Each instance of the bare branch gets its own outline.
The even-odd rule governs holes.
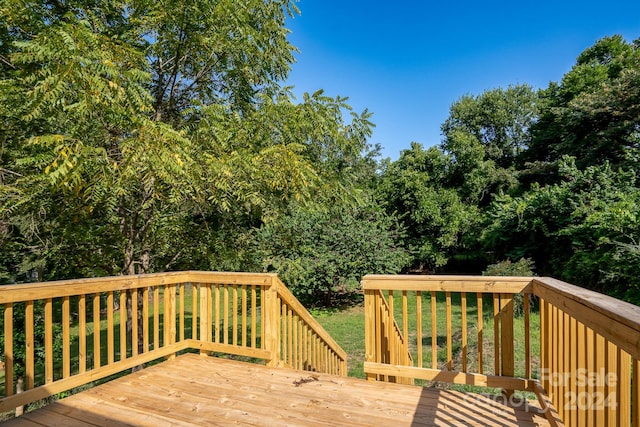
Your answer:
[[[0,56],[0,62],[4,63],[5,64],[11,68],[15,70],[16,68],[7,58],[1,55]]]
[[[24,176],[21,174],[10,170],[2,167],[0,167],[0,172],[5,173],[11,174],[15,176],[22,177]]]

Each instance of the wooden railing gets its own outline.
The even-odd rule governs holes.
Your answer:
[[[346,354],[289,291],[274,274],[199,272],[177,272],[145,275],[73,280],[21,285],[0,286],[1,328],[4,351],[4,398],[0,400],[0,413],[118,373],[158,359],[175,357],[178,352],[196,350],[203,354],[222,353],[262,360],[269,366],[290,366],[296,368],[346,376]]]
[[[541,385],[548,393],[560,416],[567,425],[590,426],[640,426],[640,307],[636,306],[550,278],[535,278],[532,283],[532,293],[540,298],[541,352]]]
[[[506,398],[513,398],[515,390],[535,393],[551,424],[579,426],[640,426],[640,308],[612,298],[552,279],[515,277],[419,276],[373,276],[364,276],[362,283],[365,294],[366,357],[364,368],[369,379],[393,381],[398,378],[412,378],[422,380],[500,388]],[[377,314],[386,293],[388,307],[398,306],[391,316],[403,325],[403,339],[385,340],[396,329]],[[407,339],[414,363],[396,359],[392,364],[392,354],[405,350]],[[526,395],[512,400],[512,404],[526,404]],[[402,301],[401,305],[393,300],[399,293]]]

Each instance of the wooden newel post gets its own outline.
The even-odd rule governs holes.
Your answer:
[[[265,293],[265,299],[263,307],[265,311],[265,320],[263,336],[263,340],[265,340],[265,349],[270,352],[271,356],[267,362],[267,366],[274,367],[278,366],[281,357],[280,344],[280,305],[278,299],[278,281],[276,277],[271,280],[271,284]]]
[[[211,326],[208,321],[209,317],[209,302],[211,295],[210,286],[200,283],[196,286],[199,292],[199,304],[200,322],[199,326],[200,332],[200,342],[210,342],[212,338],[211,330]],[[200,356],[208,356],[210,352],[200,349]]]
[[[171,284],[169,285],[165,285],[164,292],[164,319],[163,325],[164,329],[163,334],[165,346],[175,344],[176,340],[177,327],[176,324],[176,296],[177,284]],[[177,354],[174,353],[166,357],[170,360],[175,358]]]
[[[371,290],[365,289],[364,301],[365,311],[365,362],[376,362],[375,353],[376,344],[375,341],[376,333],[375,328],[376,328],[375,295],[375,291]],[[375,374],[367,373],[367,379],[370,381],[374,381],[378,378]]]
[[[501,376],[513,377],[515,373],[514,364],[514,327],[513,323],[514,319],[513,294],[500,294],[500,321],[501,343]],[[513,395],[514,390],[504,388],[503,393],[505,397],[509,398]]]

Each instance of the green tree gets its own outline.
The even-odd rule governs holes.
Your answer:
[[[517,168],[520,157],[530,146],[530,129],[537,119],[538,95],[529,85],[519,85],[501,89],[488,90],[477,96],[466,95],[452,104],[449,116],[442,126],[444,139],[441,145],[442,150],[451,156],[451,165],[448,175],[448,185],[458,190],[465,202],[486,205],[491,201],[491,194],[515,189],[518,183],[517,176]]]
[[[419,144],[413,143],[411,149],[402,151],[399,159],[389,165],[383,172],[378,190],[380,199],[384,201],[387,212],[398,216],[407,232],[406,246],[414,256],[413,267],[422,270],[432,270],[444,266],[453,254],[459,252],[465,243],[465,237],[479,219],[479,212],[476,206],[465,204],[461,199],[456,188],[446,187],[448,172],[451,166],[451,159],[435,146],[425,150]]]
[[[22,251],[31,261],[6,267],[8,276],[17,277],[37,268],[39,279],[85,275],[150,272],[181,266],[202,266],[213,259],[174,243],[193,233],[187,228],[199,224],[210,231],[226,221],[242,221],[245,228],[276,215],[289,199],[311,200],[333,192],[360,161],[371,126],[368,112],[344,120],[345,100],[317,93],[296,104],[280,85],[293,61],[293,47],[288,43],[284,19],[297,11],[292,1],[228,1],[112,2],[53,2],[35,3],[6,0],[2,3],[2,60],[4,64],[0,91],[2,119],[8,131],[2,135],[2,222],[7,251]],[[339,179],[325,180],[340,168]],[[203,249],[202,241],[192,246]],[[325,163],[316,164],[319,155]]]
[[[499,259],[509,259],[532,258],[540,275],[552,276],[596,290],[623,295],[628,287],[630,270],[625,265],[622,248],[634,243],[638,235],[637,210],[638,191],[634,173],[625,173],[612,169],[610,165],[594,166],[581,170],[577,167],[573,158],[565,157],[559,164],[560,182],[552,185],[536,186],[519,197],[505,196],[497,197],[490,212],[492,220],[482,236],[488,250]],[[619,280],[622,276],[627,277],[624,281]]]
[[[543,92],[540,119],[534,126],[532,145],[526,156],[528,161],[554,162],[563,155],[575,156],[578,166],[582,168],[608,161],[613,165],[632,166],[637,165],[638,129],[640,119],[638,82],[640,78],[640,40],[628,44],[620,35],[603,38],[580,54],[573,68],[565,75],[559,84],[553,83]]]
[[[309,304],[329,306],[353,300],[359,287],[359,280],[367,273],[396,274],[410,261],[409,255],[401,246],[402,231],[396,221],[371,203],[359,206],[340,203],[324,207],[311,208],[292,205],[287,215],[265,225],[257,231],[258,256],[266,270],[277,272],[302,301]]]

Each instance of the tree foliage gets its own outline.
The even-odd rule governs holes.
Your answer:
[[[326,208],[307,208],[293,206],[287,215],[274,222],[267,224],[257,232],[258,256],[267,270],[277,272],[299,297],[307,303],[332,305],[337,301],[352,298],[354,291],[358,289],[360,280],[365,274],[396,274],[409,262],[409,255],[401,245],[403,232],[395,220],[373,205],[353,206],[342,204],[335,204]]]
[[[446,187],[446,178],[451,166],[451,159],[435,147],[425,150],[418,144],[413,143],[411,149],[402,152],[399,160],[390,165],[384,172],[379,187],[380,198],[384,201],[388,213],[398,215],[403,225],[407,230],[407,245],[414,257],[413,266],[421,270],[433,270],[446,264],[450,256],[463,245],[464,237],[474,225],[477,213],[477,207],[463,203],[456,189]]]
[[[350,110],[344,98],[331,98],[319,91],[297,104],[280,82],[288,75],[295,49],[288,43],[285,19],[298,11],[292,1],[201,1],[53,2],[35,3],[7,0],[2,3],[3,24],[2,45],[3,74],[0,89],[2,119],[7,128],[2,144],[2,238],[8,255],[3,274],[8,280],[38,279],[158,271],[176,267],[217,268],[212,248],[198,256],[198,251],[207,247],[203,237],[226,235],[229,224],[236,224],[239,235],[280,213],[291,199],[304,202],[340,194],[345,199],[355,198],[348,180],[353,171],[366,165],[371,124],[367,111],[344,118],[342,112]],[[194,238],[193,247],[174,245],[188,236]],[[192,227],[206,229],[206,233],[194,233]]]

